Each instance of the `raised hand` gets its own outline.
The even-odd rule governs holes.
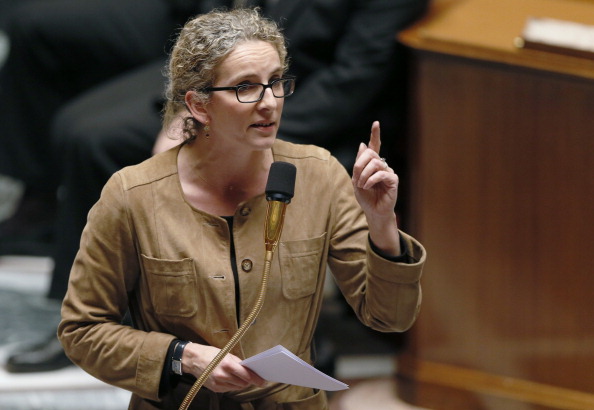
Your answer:
[[[386,256],[397,256],[401,254],[399,235],[395,213],[395,209],[398,193],[399,178],[379,154],[381,143],[379,122],[375,121],[372,125],[370,139],[368,145],[360,143],[353,171],[352,181],[356,198],[364,212],[368,223],[370,238],[377,248]]]
[[[357,155],[355,164],[353,170],[352,182],[357,200],[367,216],[387,217],[393,214],[397,199],[399,178],[379,154],[381,145],[380,130],[380,125],[377,120],[372,124],[370,140],[368,145],[361,142]]]

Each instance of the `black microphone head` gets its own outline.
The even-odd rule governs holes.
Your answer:
[[[265,192],[266,192],[266,200],[277,200],[289,203],[294,194],[294,190],[296,175],[296,166],[290,163],[279,161],[277,161],[272,163],[269,173]]]

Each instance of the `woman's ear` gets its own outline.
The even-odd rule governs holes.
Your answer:
[[[195,91],[187,91],[185,95],[185,101],[187,109],[188,109],[193,117],[198,121],[203,124],[208,123],[208,113],[205,104]]]

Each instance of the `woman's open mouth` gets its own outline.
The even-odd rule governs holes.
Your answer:
[[[270,123],[260,123],[252,124],[251,127],[260,128],[265,128],[273,126],[276,123],[272,122]]]

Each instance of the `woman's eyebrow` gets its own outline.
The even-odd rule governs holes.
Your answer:
[[[256,73],[246,73],[244,74],[239,74],[235,76],[234,76],[229,80],[228,81],[232,83],[236,83],[244,81],[249,81],[260,76]],[[278,69],[272,70],[268,76],[269,78],[278,75],[278,76],[282,76],[283,72],[283,70],[280,66]]]

